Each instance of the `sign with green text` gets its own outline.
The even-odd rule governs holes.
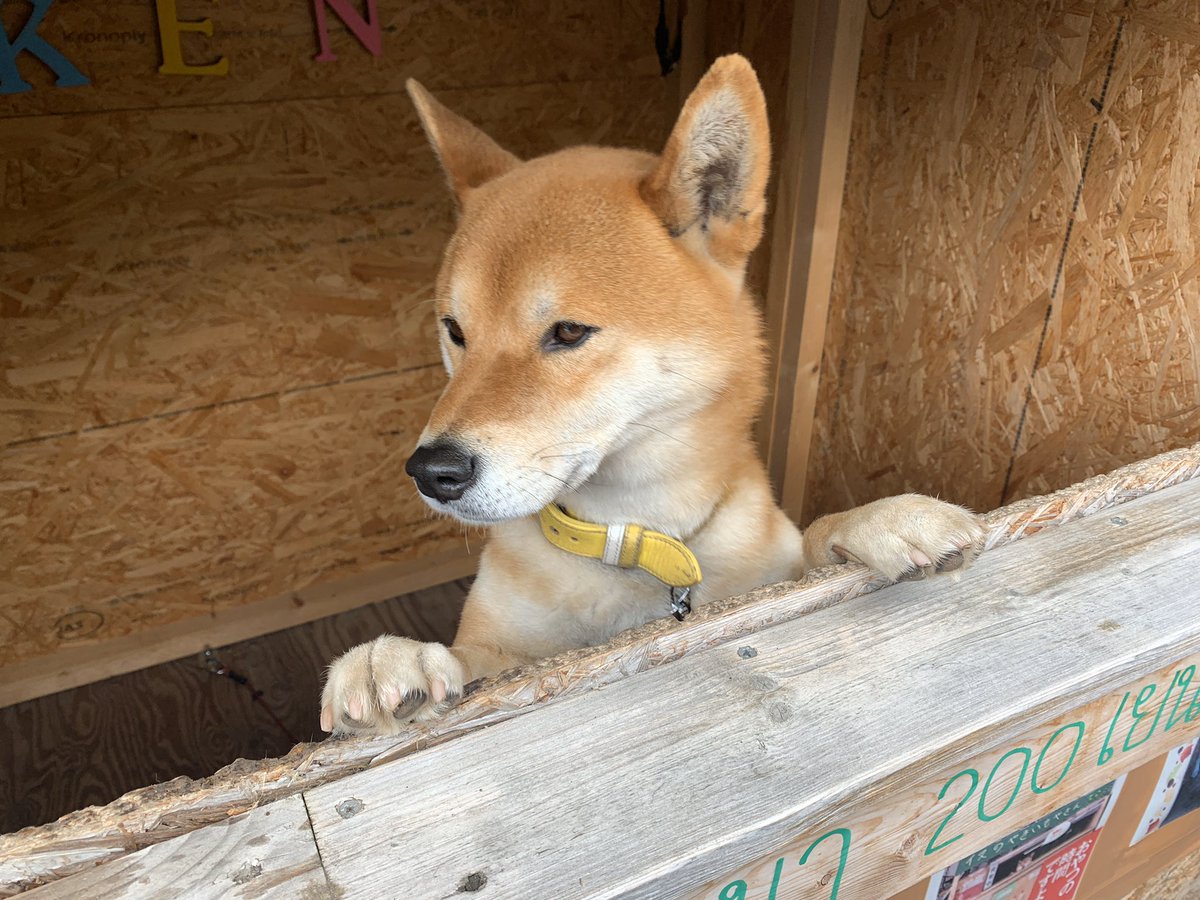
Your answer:
[[[948,885],[962,882],[962,876],[987,868],[988,861],[1022,852],[1036,836],[1062,831],[1080,863],[1084,841],[1062,829],[1085,821],[1095,825],[1111,801],[1116,782],[1123,773],[1195,735],[1200,728],[1200,658],[1190,658],[1029,732],[1024,737],[972,757],[932,781],[881,791],[882,800],[873,804],[855,800],[843,805],[845,820],[800,836],[785,848],[713,883],[696,896],[712,900],[874,900],[891,895],[940,869],[949,874]]]

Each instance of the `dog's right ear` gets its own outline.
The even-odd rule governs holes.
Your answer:
[[[470,191],[514,168],[521,162],[516,156],[501,147],[481,130],[440,103],[421,85],[414,79],[409,79],[406,84],[407,90],[416,107],[419,118],[429,141],[440,161],[460,208]]]
[[[770,167],[769,130],[765,100],[754,69],[744,57],[734,54],[717,59],[687,99],[654,171],[641,183],[641,194],[674,237],[695,236],[706,255],[732,270],[740,270],[761,238],[766,204],[765,193]]]

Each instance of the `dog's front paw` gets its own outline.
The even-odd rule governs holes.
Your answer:
[[[908,494],[878,500],[850,511],[817,520],[805,533],[805,554],[810,566],[833,562],[858,561],[894,581],[915,580],[964,567],[972,563],[982,549],[985,532],[981,519],[967,509],[922,495]]]
[[[356,646],[332,662],[322,696],[321,724],[322,730],[342,733],[392,733],[408,722],[434,718],[449,709],[462,695],[465,678],[464,667],[448,648],[438,643],[424,643],[401,637],[386,635],[371,642]]]

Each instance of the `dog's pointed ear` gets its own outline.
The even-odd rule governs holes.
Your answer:
[[[439,160],[460,206],[470,191],[514,168],[521,162],[517,157],[500,146],[481,130],[437,101],[423,86],[413,79],[408,79],[406,86],[427,137]]]
[[[740,54],[718,58],[688,98],[657,165],[641,186],[643,197],[675,237],[696,230],[702,234],[705,251],[718,262],[734,269],[742,266],[761,238],[765,211],[765,192],[770,170],[769,128],[765,100],[752,65]]]

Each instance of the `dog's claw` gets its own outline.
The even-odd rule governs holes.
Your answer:
[[[360,729],[369,727],[370,723],[362,719],[350,715],[348,710],[344,710],[341,717],[341,722],[352,728]]]
[[[962,551],[954,551],[940,558],[936,567],[936,571],[940,573],[955,571],[961,568],[964,564],[964,555]]]
[[[841,565],[849,562],[862,563],[859,559],[845,548],[834,543],[830,548],[831,552],[837,557],[837,564]]]
[[[429,697],[423,690],[413,690],[405,694],[401,702],[392,706],[392,716],[396,719],[403,720],[411,717],[423,706]]]

